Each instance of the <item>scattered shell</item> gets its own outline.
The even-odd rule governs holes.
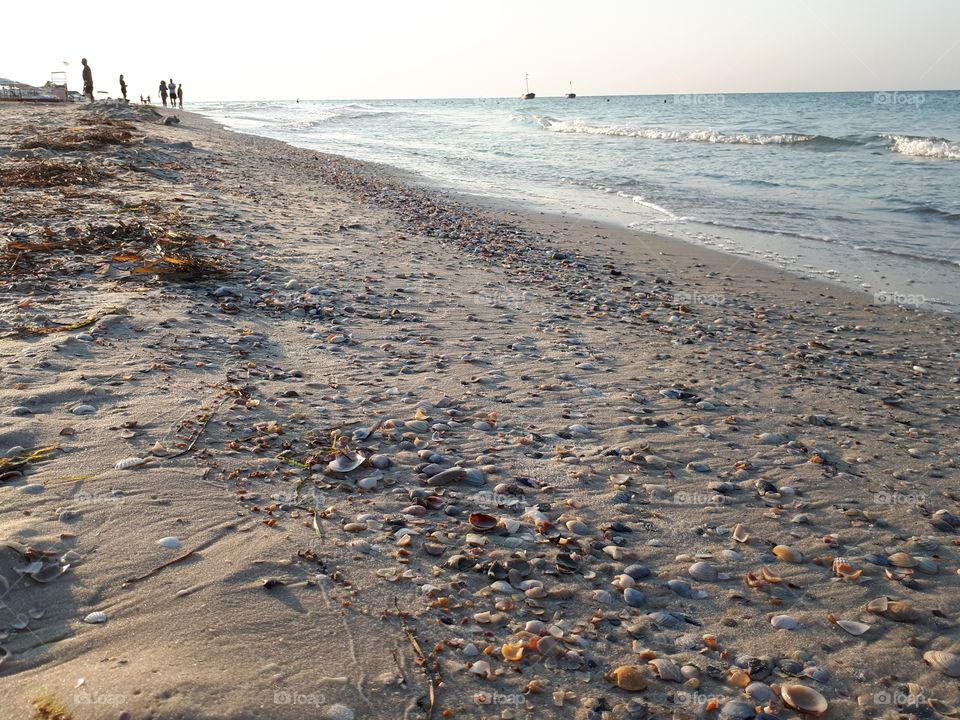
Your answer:
[[[179,539],[172,536],[161,538],[161,539],[157,541],[157,545],[169,549],[175,550],[181,548],[181,543]]]
[[[94,406],[86,404],[76,405],[71,411],[74,415],[81,415],[92,414],[96,412],[96,408]]]
[[[791,616],[782,614],[780,615],[774,615],[770,620],[771,625],[775,628],[781,630],[791,630],[797,628],[800,622]]]
[[[960,678],[960,656],[950,652],[942,651],[929,651],[923,654],[924,661],[948,677],[956,678]]]
[[[843,620],[837,620],[831,613],[826,617],[830,622],[836,625],[851,635],[858,636],[862,635],[868,631],[871,627],[870,625],[860,622]]]
[[[894,600],[884,596],[870,601],[867,606],[867,610],[873,613],[898,622],[909,623],[915,622],[920,619],[921,615],[915,608],[907,602]]]
[[[745,689],[745,694],[752,700],[759,703],[765,703],[773,700],[775,696],[772,690],[769,686],[762,682],[754,681],[747,685]]]
[[[108,618],[107,614],[102,611],[95,611],[90,613],[83,618],[83,623],[94,624],[102,624],[107,622]]]
[[[893,566],[904,568],[914,568],[919,564],[917,559],[910,555],[904,552],[898,552],[888,556],[888,560]]]
[[[718,577],[718,572],[710,563],[703,561],[695,563],[688,568],[688,574],[695,579],[705,582],[715,582]]]
[[[358,468],[364,462],[365,457],[359,453],[357,453],[351,456],[347,455],[339,455],[327,464],[327,471],[338,473],[348,473]]]
[[[114,467],[119,470],[131,469],[142,465],[145,461],[145,459],[137,457],[128,457],[117,462]]]
[[[731,536],[737,543],[744,543],[748,542],[750,535],[742,524],[739,523],[734,526]]]
[[[799,712],[816,716],[822,715],[829,708],[825,697],[815,690],[806,686],[797,684],[782,685],[780,689],[781,698],[786,706]]]
[[[498,526],[499,522],[496,517],[483,513],[472,513],[469,519],[470,525],[478,532],[488,532],[494,529]]]
[[[607,675],[606,679],[621,689],[630,692],[640,692],[646,689],[647,683],[643,671],[635,666],[628,666],[624,665],[616,668]]]
[[[671,660],[667,658],[654,658],[648,662],[648,665],[654,668],[661,680],[672,682],[682,683],[685,679],[679,667]]]
[[[501,653],[506,660],[514,662],[519,662],[523,657],[525,646],[522,644],[516,644],[504,643],[501,648]]]
[[[801,552],[785,545],[777,545],[772,550],[773,554],[779,559],[784,562],[798,564],[804,562],[804,558]]]

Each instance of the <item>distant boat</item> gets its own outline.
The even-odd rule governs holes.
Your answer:
[[[529,78],[528,74],[525,74],[525,83],[526,89],[525,93],[521,95],[521,99],[526,100],[531,100],[536,97],[535,93],[531,92],[529,89]]]
[[[575,92],[574,94],[572,87],[572,81],[570,81],[570,92],[567,93],[565,97],[568,99],[573,99],[577,97]]]

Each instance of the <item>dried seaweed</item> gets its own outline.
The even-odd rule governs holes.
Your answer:
[[[15,187],[46,188],[71,185],[93,185],[109,175],[102,171],[91,168],[86,162],[68,162],[60,160],[28,160],[12,161],[0,165],[0,187]]]
[[[99,149],[106,145],[129,145],[135,140],[131,130],[111,125],[98,124],[94,126],[85,126],[68,128],[60,132],[40,134],[21,142],[18,147],[22,149],[40,149],[67,151]]]
[[[202,236],[193,233],[175,230],[158,224],[138,221],[130,223],[120,222],[110,225],[90,225],[85,232],[71,226],[61,235],[51,228],[42,230],[42,238],[35,241],[10,240],[0,252],[0,277],[11,277],[17,274],[50,275],[63,270],[65,262],[92,257],[127,271],[127,277],[164,276],[175,278],[197,278],[224,273],[220,257],[211,249],[225,243],[214,235]]]

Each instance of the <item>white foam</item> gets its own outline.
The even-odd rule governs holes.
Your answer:
[[[893,142],[891,149],[895,152],[908,156],[956,160],[960,160],[960,144],[951,143],[939,138],[924,138],[892,135],[886,137]]]
[[[629,137],[644,139],[680,142],[699,142],[717,144],[780,145],[797,144],[814,140],[816,136],[786,133],[773,135],[752,135],[746,134],[730,135],[714,130],[705,130],[687,131],[672,129],[650,128],[636,128],[628,126],[612,125],[608,126],[592,125],[579,119],[568,121],[557,121],[547,118],[537,118],[540,126],[551,132]]]

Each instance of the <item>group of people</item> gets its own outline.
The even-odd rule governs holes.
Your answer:
[[[179,108],[183,109],[182,101],[183,97],[182,84],[178,86],[171,78],[168,83],[163,80],[160,81],[159,90],[163,106],[167,106],[168,97],[172,108],[177,107],[179,101]]]
[[[164,108],[168,105],[173,108],[183,109],[183,97],[182,82],[179,86],[171,78],[168,82],[160,80],[159,91]],[[82,64],[83,94],[90,102],[94,102],[94,95],[92,71],[86,58],[82,58]],[[120,90],[124,101],[127,101],[127,85],[123,73],[119,77]],[[149,94],[145,99],[142,94],[140,98],[141,104],[150,104],[151,100]]]

